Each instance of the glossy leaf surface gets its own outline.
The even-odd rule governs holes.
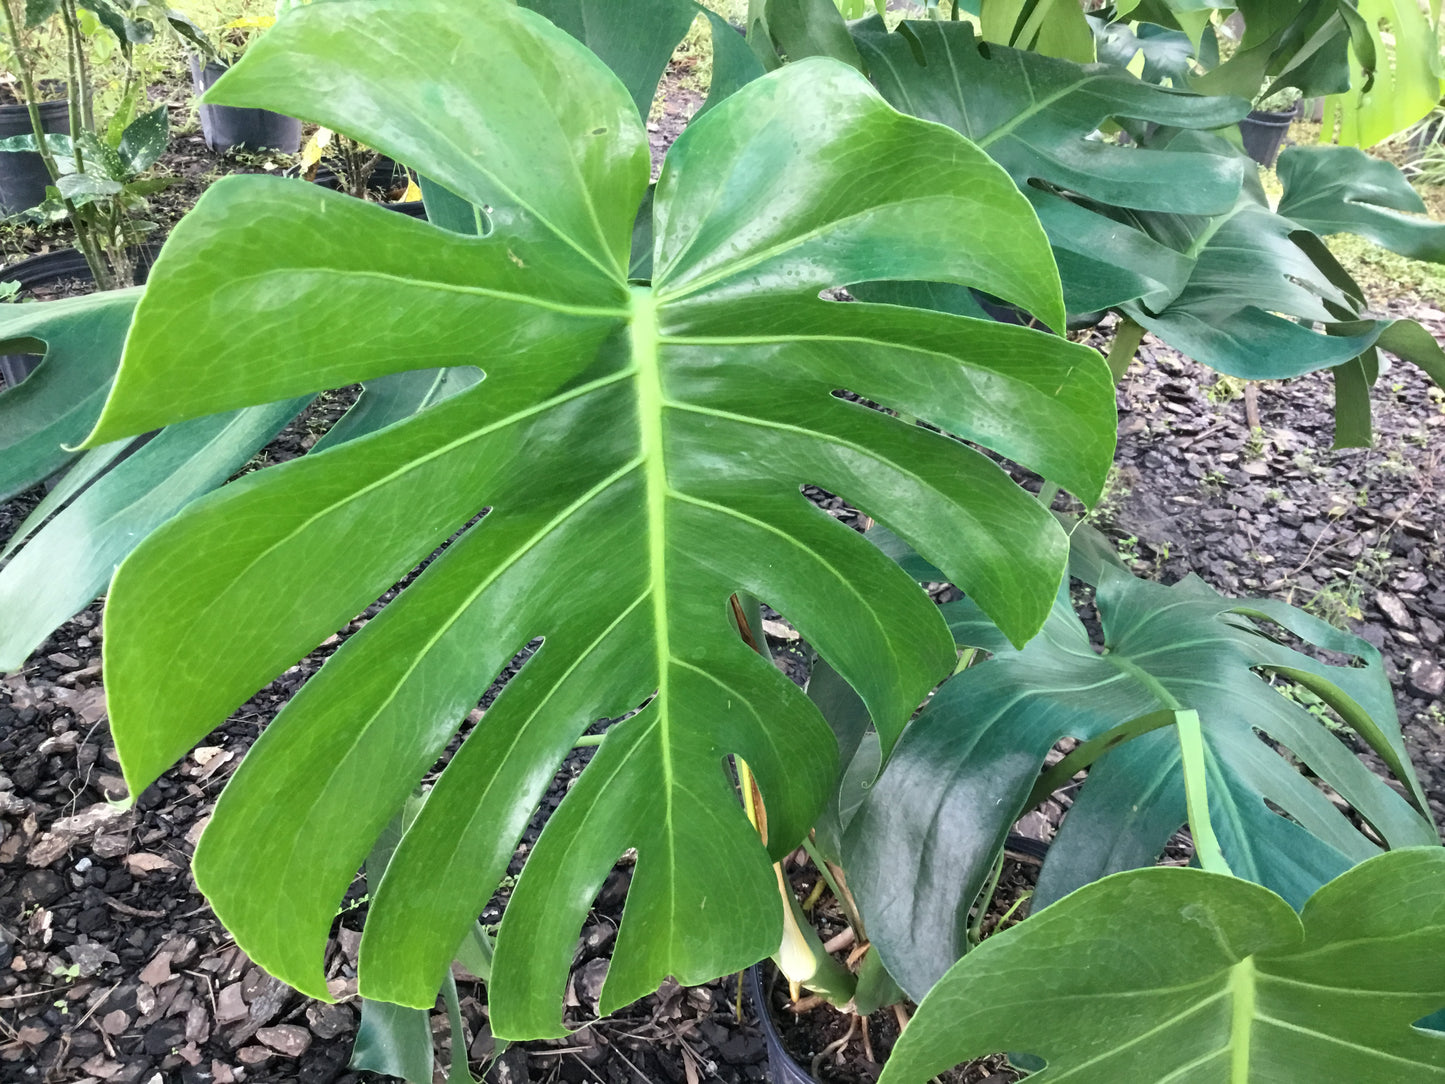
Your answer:
[[[349,1063],[350,1068],[395,1077],[412,1084],[425,1084],[433,1079],[434,1054],[429,1012],[423,1009],[400,1006],[381,1001],[364,1000]]]
[[[1127,1081],[1187,1081],[1191,1084],[1273,1084],[1284,1081],[1375,1081],[1420,1084],[1445,1078],[1445,1039],[1412,1025],[1445,1003],[1445,852],[1436,846],[1377,856],[1317,890],[1298,915],[1277,895],[1244,881],[1191,869],[1142,870],[1108,877],[992,939],[955,965],[923,1002],[889,1059],[879,1084],[921,1084],[960,1061],[1003,1050],[1027,1052],[1047,1059],[1048,1067],[1029,1080],[1105,1084]]]
[[[822,302],[819,290],[866,279],[922,279],[969,284],[1062,324],[1063,304],[1045,236],[1006,174],[952,131],[894,113],[851,68],[823,60],[792,65],[729,96],[677,140],[656,187],[651,285],[628,284],[629,244],[650,171],[641,120],[625,87],[571,36],[509,3],[339,1],[290,13],[210,93],[221,103],[275,109],[341,130],[404,162],[488,215],[487,236],[463,236],[328,193],[260,177],[217,183],[175,231],[153,269],[112,397],[91,440],[408,370],[477,365],[483,382],[383,431],[242,479],[159,531],[121,567],[107,613],[107,694],[126,779],[138,791],[250,696],[478,517],[400,596],[342,646],[263,734],[220,800],[194,861],[198,882],[251,956],[300,989],[325,997],[321,952],[337,904],[374,840],[504,665],[535,637],[544,641],[450,761],[376,891],[361,951],[364,996],[427,1006],[560,762],[587,725],[622,715],[532,851],[499,933],[490,999],[498,1035],[555,1034],[572,946],[586,910],[619,854],[636,847],[638,864],[602,1002],[605,1010],[643,995],[668,975],[699,982],[771,954],[781,936],[774,877],[724,769],[727,754],[743,755],[760,779],[775,851],[797,842],[818,814],[834,775],[835,742],[810,702],[736,636],[726,600],[743,590],[785,612],[859,693],[889,743],[955,655],[944,625],[925,595],[881,554],[801,498],[805,481],[845,495],[946,569],[1021,643],[1043,620],[1064,565],[1064,537],[1034,501],[966,445],[833,396],[842,387],[1026,462],[1092,500],[1112,455],[1113,399],[1097,354],[1041,332],[896,307]]]
[[[97,419],[119,360],[119,351],[141,290],[132,288],[42,304],[0,304],[0,353],[44,353],[44,360],[18,387],[0,392],[0,499],[7,499],[37,483],[76,458],[66,447],[80,444]]]
[[[1183,287],[1191,272],[1189,257],[1112,218],[1106,208],[1119,207],[1196,214],[1222,213],[1235,202],[1244,174],[1243,161],[1219,156],[1117,147],[1089,137],[1112,117],[1182,127],[1216,127],[1234,122],[1248,110],[1246,101],[1206,97],[1145,84],[1127,72],[1106,64],[1085,65],[992,45],[985,55],[967,22],[907,22],[890,34],[880,19],[871,18],[853,28],[872,81],[897,109],[948,125],[973,140],[1005,168],[1034,205],[1058,255],[1070,311],[1085,311],[1143,296],[1160,303]]]
[[[1231,868],[1299,903],[1329,878],[1377,849],[1292,763],[1260,738],[1276,743],[1340,793],[1392,847],[1432,842],[1435,828],[1352,754],[1319,719],[1269,685],[1267,672],[1307,673],[1314,692],[1343,709],[1423,806],[1424,800],[1408,764],[1379,655],[1371,645],[1280,603],[1228,600],[1193,578],[1168,588],[1106,569],[1097,595],[1105,651],[1097,654],[1066,599],[1059,600],[1042,634],[1018,652],[967,601],[945,607],[959,644],[987,649],[995,656],[950,680],[906,733],[845,834],[843,859],[873,942],[904,989],[919,997],[963,951],[966,916],[1013,822],[1021,816],[1048,751],[1065,735],[1088,741],[1134,719],[1164,710],[1193,709],[1202,723],[1210,822]],[[1135,737],[1095,762],[1048,853],[1035,898],[1035,909],[1100,876],[1152,862],[1187,818],[1180,737],[1169,725]],[[1323,665],[1264,636],[1254,615],[1281,624],[1310,643],[1356,657],[1362,667]]]
[[[444,369],[416,370],[387,375],[366,383],[356,402],[313,446],[314,453],[352,439],[363,436],[405,419],[471,387],[482,379],[482,372],[473,366],[459,366]]]

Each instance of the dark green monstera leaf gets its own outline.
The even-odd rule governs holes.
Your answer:
[[[42,363],[17,387],[0,392],[0,499],[6,499],[35,485],[77,458],[69,449],[83,440],[98,416],[119,362],[120,348],[141,291],[137,289],[99,293],[45,304],[0,304],[0,352],[43,354]]]
[[[1107,877],[993,938],[955,965],[923,1002],[889,1059],[879,1084],[922,1084],[959,1062],[1007,1049],[1046,1058],[1048,1067],[1029,1080],[1091,1084],[1162,1082],[1265,1084],[1314,1080],[1420,1084],[1445,1078],[1445,1038],[1413,1025],[1445,1003],[1445,852],[1434,846],[1374,857],[1316,891],[1297,915],[1279,896],[1248,882],[1189,868],[1143,870]]]
[[[668,155],[652,205],[652,281],[629,282],[635,220],[650,177],[646,136],[632,96],[590,52],[538,15],[497,0],[341,0],[288,13],[210,93],[218,103],[276,109],[343,131],[416,168],[491,229],[471,237],[325,192],[264,177],[220,181],[177,228],[155,266],[94,441],[407,370],[478,366],[482,382],[380,432],[238,480],[158,531],[119,569],[106,616],[106,692],[126,780],[137,793],[245,700],[451,540],[450,546],[334,654],[259,739],[223,795],[195,856],[196,879],[251,958],[300,989],[324,998],[323,948],[337,905],[371,846],[507,662],[537,637],[543,641],[449,761],[374,892],[359,964],[364,996],[428,1006],[561,761],[589,724],[620,717],[532,850],[499,932],[490,997],[499,1035],[560,1034],[561,993],[583,915],[619,855],[635,847],[637,866],[603,998],[604,1011],[642,995],[669,975],[695,983],[776,951],[782,931],[774,875],[726,770],[729,753],[747,759],[762,787],[775,854],[799,840],[825,803],[837,744],[811,702],[738,637],[727,600],[746,591],[788,615],[860,695],[889,747],[920,700],[953,666],[956,650],[935,607],[886,557],[801,497],[804,482],[844,495],[945,569],[1020,644],[1044,621],[1063,570],[1067,543],[1047,512],[969,445],[836,396],[840,388],[1000,451],[1092,500],[1112,457],[1114,401],[1098,354],[1041,332],[933,312],[820,300],[819,291],[858,280],[927,280],[977,287],[1062,327],[1063,303],[1046,238],[1007,174],[953,131],[894,112],[854,69],[825,59],[790,65],[739,90],[689,128]]]
[[[1136,28],[1126,21],[1110,22],[1099,16],[1089,15],[1088,20],[1095,37],[1098,61],[1127,69],[1137,56],[1142,58],[1140,76],[1145,82],[1158,84],[1167,79],[1174,86],[1185,86],[1196,51],[1194,44],[1184,32],[1148,23],[1139,24]]]
[[[1429,252],[1438,242],[1435,224],[1360,203],[1404,202],[1377,170],[1338,169],[1333,184],[1327,184],[1319,166],[1351,167],[1353,151],[1337,147],[1322,159],[1312,159],[1304,150],[1289,168],[1293,192],[1290,203],[1306,216],[1300,222],[1273,210],[1256,175],[1248,177],[1235,206],[1223,216],[1194,216],[1128,211],[1126,217],[1161,243],[1194,257],[1194,266],[1187,287],[1161,309],[1141,299],[1121,306],[1125,313],[1177,349],[1213,369],[1247,380],[1283,379],[1326,368],[1335,369],[1337,398],[1336,446],[1370,443],[1368,387],[1375,377],[1374,348],[1389,348],[1420,367],[1438,383],[1445,379],[1445,355],[1433,341],[1408,330],[1413,322],[1370,318],[1360,288],[1312,231],[1315,226],[1379,236],[1386,231],[1394,244]],[[1168,143],[1232,157],[1237,152],[1218,136],[1182,131]]]
[[[1225,599],[1195,578],[1167,588],[1106,568],[1096,598],[1105,641],[1098,653],[1065,597],[1060,599],[1042,633],[1019,651],[968,601],[944,607],[959,643],[993,652],[993,657],[950,680],[906,732],[845,832],[843,855],[849,881],[888,969],[913,996],[921,996],[964,951],[967,915],[1012,824],[1027,808],[1047,752],[1063,737],[1119,743],[1095,762],[1048,853],[1035,898],[1035,908],[1108,873],[1153,863],[1172,834],[1189,820],[1202,853],[1211,831],[1223,864],[1299,903],[1330,877],[1377,852],[1377,846],[1294,765],[1298,761],[1340,794],[1391,848],[1429,843],[1437,837],[1405,753],[1379,654],[1371,645],[1279,602]],[[1373,747],[1405,787],[1409,803],[1370,770],[1314,715],[1270,685],[1269,675],[1286,675],[1328,702]],[[1272,622],[1314,645],[1352,656],[1361,666],[1322,664],[1267,637]]]
[[[1161,305],[1185,286],[1193,264],[1189,256],[1120,221],[1111,207],[1197,215],[1218,214],[1235,204],[1244,175],[1244,160],[1201,153],[1118,147],[1090,137],[1110,118],[1173,126],[1211,128],[1234,123],[1248,111],[1241,99],[1211,98],[1143,83],[1125,70],[1106,64],[1085,65],[995,45],[983,47],[967,22],[906,22],[892,32],[875,16],[852,28],[872,81],[897,109],[948,125],[973,140],[1005,168],[1034,205],[1054,247],[1070,311],[1089,311],[1143,296]]]
[[[1224,62],[1191,80],[1195,89],[1208,94],[1231,94],[1252,98],[1288,87],[1297,87],[1304,96],[1346,92],[1352,84],[1348,60],[1351,47],[1368,56],[1367,66],[1374,67],[1374,44],[1351,0],[1306,0],[1283,4],[1270,0],[1241,0],[1238,6],[1246,29],[1233,54]],[[1158,6],[1171,9],[1176,19],[1188,22],[1201,6],[1190,0],[1163,0]],[[1360,80],[1355,89],[1369,92],[1366,80]]]
[[[1390,162],[1374,158],[1351,146],[1288,147],[1279,157],[1277,171],[1283,189],[1277,209],[1279,214],[1321,236],[1342,233],[1358,234],[1405,256],[1445,263],[1445,224],[1426,219],[1427,207],[1399,169]]]
[[[694,0],[524,0],[522,5],[543,15],[588,46],[623,82],[642,116],[647,118],[662,76],[677,47],[700,14],[707,19],[712,51],[712,79],[704,111],[764,72],[763,67],[742,36],[718,14]]]

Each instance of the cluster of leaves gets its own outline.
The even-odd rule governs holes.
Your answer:
[[[890,32],[882,18],[871,17],[828,34],[787,42],[791,54],[821,50],[864,69],[894,107],[956,128],[1000,162],[1035,206],[1053,244],[1070,312],[1088,321],[1114,307],[1187,355],[1225,374],[1250,380],[1279,379],[1321,369],[1334,371],[1337,395],[1337,446],[1368,444],[1370,436],[1368,389],[1378,373],[1375,351],[1382,346],[1421,366],[1438,383],[1445,384],[1445,355],[1418,323],[1368,317],[1362,291],[1328,251],[1321,234],[1351,231],[1418,258],[1445,259],[1441,226],[1402,212],[1423,213],[1423,204],[1397,169],[1346,146],[1288,150],[1279,168],[1287,193],[1272,211],[1252,163],[1217,130],[1243,118],[1250,105],[1244,97],[1199,94],[1151,84],[1112,64],[1089,64],[981,42],[969,22],[906,22]],[[961,291],[932,289],[909,300],[960,312],[978,312],[977,299]],[[1132,147],[1113,146],[1095,136],[1110,125],[1130,135]]]
[[[537,634],[547,639],[442,774],[375,892],[362,951],[368,994],[426,1006],[562,756],[591,721],[643,709],[615,726],[533,851],[498,938],[493,1023],[501,1035],[553,1033],[574,928],[619,852],[634,846],[639,864],[603,1003],[625,1004],[670,975],[699,982],[775,950],[781,925],[773,874],[719,764],[731,752],[750,763],[766,798],[774,851],[805,835],[827,795],[833,739],[814,708],[738,638],[725,602],[740,589],[766,599],[797,622],[862,694],[880,730],[895,737],[920,698],[952,668],[953,648],[940,616],[898,569],[797,494],[807,480],[846,494],[929,553],[1020,643],[1043,620],[1063,570],[1065,538],[1039,505],[968,447],[832,396],[840,385],[1031,464],[1091,498],[1100,490],[1114,438],[1110,383],[1098,355],[1044,332],[933,312],[819,300],[821,288],[891,277],[956,282],[1007,298],[1061,326],[1064,311],[1045,238],[1007,174],[953,133],[894,113],[852,69],[826,61],[792,64],[730,96],[687,130],[668,155],[637,254],[632,227],[648,184],[647,152],[635,100],[600,62],[542,18],[495,3],[471,17],[487,34],[465,34],[440,0],[405,16],[416,54],[375,58],[392,74],[382,87],[343,43],[391,7],[340,3],[298,12],[257,43],[215,92],[227,101],[311,115],[404,161],[491,217],[485,237],[464,237],[304,187],[241,177],[215,185],[172,238],[138,307],[120,374],[91,442],[415,366],[483,363],[482,383],[391,429],[233,484],[152,536],[122,567],[107,610],[112,723],[132,787],[154,776],[247,697],[484,509],[490,511],[341,651],[265,733],[219,804],[195,860],[199,881],[255,958],[302,989],[324,994],[317,946],[360,859],[505,661]],[[371,97],[418,116],[434,77],[424,58],[460,49],[455,105],[426,129],[386,119]],[[222,662],[197,689],[174,688],[188,668],[155,666],[156,650]],[[198,317],[256,312],[284,281],[287,304],[265,324]],[[418,336],[389,315],[399,303],[426,307],[428,335]],[[341,321],[372,343],[366,355],[339,349],[327,330]],[[683,938],[664,916],[704,907],[712,921]],[[562,563],[577,580],[565,602],[539,587]],[[566,65],[566,95],[534,93],[533,82]],[[278,227],[237,236],[217,227],[237,216]],[[880,147],[901,186],[872,184]],[[296,924],[278,930],[272,894],[285,895]],[[728,868],[732,889],[720,900],[706,871]],[[169,602],[156,597],[155,561],[168,563]],[[319,575],[339,550],[350,555],[347,576]],[[217,563],[216,532],[247,542]],[[286,80],[299,52],[309,59],[305,86]],[[359,713],[328,689],[375,700]],[[198,599],[230,598],[198,623]],[[647,286],[634,285],[640,255],[654,268]],[[235,525],[269,523],[265,540]],[[192,328],[180,351],[169,329]]]
[[[690,0],[634,0],[638,20],[620,20],[599,0],[338,0],[289,12],[211,92],[210,101],[305,116],[420,168],[430,224],[277,178],[219,182],[172,234],[147,288],[4,312],[0,340],[46,343],[45,364],[0,402],[10,492],[45,476],[83,436],[88,450],[10,547],[64,507],[0,573],[0,613],[27,583],[57,583],[19,634],[0,629],[0,666],[14,663],[123,559],[106,611],[106,694],[126,780],[137,794],[255,691],[421,565],[415,579],[340,649],[270,725],[225,791],[196,853],[196,879],[249,955],[300,990],[326,997],[320,964],[336,905],[363,861],[375,883],[361,953],[362,993],[405,1009],[370,1009],[368,1036],[423,1024],[459,950],[489,975],[493,1029],[501,1036],[558,1035],[561,990],[582,916],[618,855],[635,848],[638,862],[601,1009],[624,1005],[669,976],[701,982],[776,952],[785,922],[770,862],[813,832],[823,855],[844,865],[868,924],[870,966],[925,1002],[889,1074],[914,1080],[972,1052],[954,1033],[1109,1077],[1165,1078],[1221,1063],[1242,1080],[1288,1055],[1313,1066],[1338,1037],[1367,1080],[1380,1064],[1441,1067],[1441,1046],[1406,1029],[1445,1001],[1438,915],[1441,855],[1373,647],[1282,605],[1225,599],[1194,580],[1166,588],[1075,563],[1095,585],[1105,641],[1094,649],[1064,590],[1070,543],[1054,518],[972,446],[988,448],[1094,501],[1114,448],[1113,388],[1101,357],[1052,333],[1083,312],[1113,307],[1227,373],[1278,376],[1327,366],[1360,393],[1380,345],[1445,375],[1445,357],[1417,324],[1373,320],[1317,236],[1344,228],[1426,256],[1445,255],[1398,175],[1349,148],[1290,151],[1277,212],[1221,130],[1249,103],[1154,85],[1113,67],[980,42],[967,22],[843,23],[830,0],[753,3],[747,41],[712,15],[715,78],[708,101],[651,184],[643,119],[671,51],[702,9]],[[968,920],[1010,824],[1083,768],[1090,772],[1043,870],[1038,915],[966,956]],[[617,720],[531,853],[494,946],[474,926],[559,763],[596,720]],[[366,393],[313,453],[204,496],[319,392],[358,381]],[[795,623],[821,656],[806,698],[740,638],[735,612],[761,598]],[[1045,958],[1062,972],[1048,1027],[973,1008],[978,985]],[[1374,776],[1312,715],[1270,686],[1284,680],[1310,689],[1387,764],[1398,790]],[[437,778],[428,773],[501,667],[536,637],[543,641]],[[825,486],[885,525],[870,546],[800,497],[803,483]],[[1189,826],[1203,871],[1145,870],[1180,825]],[[1341,924],[1363,892],[1389,902],[1365,938],[1351,942]],[[743,814],[731,766],[756,781],[767,811],[765,842]],[[1352,987],[1323,1000],[1319,955],[1339,951]],[[1334,1027],[1347,998],[1391,1006],[1382,1022]],[[969,598],[939,612],[913,580],[956,582]],[[1101,918],[1131,905],[1151,916],[1110,939],[1096,935]],[[959,648],[991,656],[947,681],[915,721],[914,709],[954,668]],[[1197,1019],[1196,1045],[1162,1049],[1174,1022]],[[1292,23],[1250,49],[1276,64]],[[1044,756],[1063,737],[1079,748],[1049,772]],[[1128,149],[1091,138],[1110,125],[1131,135]],[[1357,407],[1342,412],[1342,436],[1368,429]]]
[[[46,140],[61,172],[48,199],[37,207],[20,212],[16,217],[41,222],[67,221],[73,209],[109,204],[117,209],[123,218],[145,207],[145,198],[170,184],[167,178],[144,178],[168,146],[169,130],[168,110],[164,105],[135,119],[121,130],[115,147],[93,132],[84,130],[76,139],[61,134],[49,135]],[[39,152],[36,136],[26,134],[0,140],[0,152]],[[154,228],[153,224],[128,220],[128,241]]]
[[[148,84],[134,64],[136,47],[153,41],[159,29],[204,50],[210,45],[186,16],[145,0],[26,0],[23,21],[17,22],[14,8],[6,7],[5,27],[10,31],[9,52],[28,96],[39,93],[40,61],[29,39],[40,28],[55,22],[66,49],[70,135],[46,134],[39,130],[0,141],[0,152],[39,152],[54,182],[39,207],[19,209],[12,217],[44,223],[68,221],[74,230],[76,246],[85,257],[96,283],[103,289],[128,286],[134,281],[134,245],[155,226],[137,217],[146,207],[146,197],[167,186],[167,180],[144,177],[166,149],[170,129],[165,106],[142,113]],[[124,58],[125,75],[119,101],[109,119],[102,124],[95,115],[95,88],[85,20],[92,20],[91,36],[114,42]]]

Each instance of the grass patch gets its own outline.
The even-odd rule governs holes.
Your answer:
[[[1328,237],[1327,243],[1331,252],[1360,285],[1370,306],[1375,309],[1383,309],[1386,303],[1411,293],[1434,308],[1445,308],[1445,266],[1412,259],[1394,253],[1364,238],[1349,233]],[[1438,220],[1438,213],[1432,213],[1432,217]]]

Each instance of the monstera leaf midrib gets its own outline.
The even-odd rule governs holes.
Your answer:
[[[1374,648],[1285,607],[1227,601],[1192,579],[1169,589],[1120,576],[1104,576],[1097,596],[1106,650],[1091,649],[1084,626],[1062,596],[1043,632],[1018,653],[1011,650],[967,599],[945,608],[959,646],[984,648],[995,656],[948,681],[910,726],[842,836],[852,890],[869,915],[869,936],[902,987],[921,996],[939,978],[943,962],[967,952],[967,917],[1014,820],[1084,767],[1091,765],[1043,865],[1033,907],[1046,909],[1066,891],[1119,867],[1151,862],[1185,822],[1218,837],[1209,854],[1241,876],[1280,886],[1300,900],[1325,876],[1376,851],[1376,836],[1392,847],[1416,845],[1436,836],[1414,797],[1417,788],[1389,719],[1392,704]],[[1402,798],[1308,712],[1270,687],[1266,676],[1292,665],[1308,673],[1292,679],[1313,688],[1398,771],[1410,797]],[[1248,618],[1255,615],[1284,627],[1308,643],[1361,658],[1364,668],[1319,665],[1268,638]],[[1049,751],[1064,736],[1093,745],[1056,772],[1044,769]],[[1343,798],[1376,833],[1360,829],[1297,764]]]
[[[926,1079],[958,1062],[998,1049],[1033,1053],[1049,1062],[1041,1078],[1101,1082],[1119,1079],[1159,1081],[1402,1080],[1438,1079],[1445,1069],[1445,1050],[1436,1034],[1412,1025],[1445,1000],[1437,960],[1442,931],[1439,902],[1444,860],[1439,846],[1393,851],[1370,859],[1316,891],[1298,915],[1277,895],[1238,879],[1196,870],[1139,870],[1103,878],[985,943],[955,966],[925,999],[882,1073],[884,1084]],[[1109,1019],[1112,1031],[1100,1033],[1099,1020]]]
[[[784,612],[855,689],[890,742],[956,658],[943,621],[918,585],[798,490],[810,482],[840,494],[927,552],[1020,642],[1037,628],[1056,590],[1067,546],[1051,517],[985,456],[960,441],[836,397],[840,387],[903,412],[1037,466],[1091,500],[1102,485],[1112,438],[1113,395],[1098,354],[1038,331],[897,307],[825,303],[818,292],[857,281],[921,279],[978,287],[1059,325],[1063,300],[1045,235],[1005,172],[952,131],[893,112],[854,70],[830,61],[800,61],[752,83],[690,126],[670,150],[652,202],[657,273],[650,285],[629,285],[620,264],[647,189],[646,133],[623,86],[572,39],[534,14],[499,0],[343,0],[290,13],[229,73],[224,104],[315,116],[404,162],[488,214],[494,230],[479,238],[393,217],[340,195],[262,178],[218,183],[171,236],[133,326],[117,389],[92,439],[209,408],[461,363],[484,370],[481,383],[385,429],[243,479],[155,534],[119,571],[107,615],[107,694],[127,779],[139,790],[257,689],[423,564],[424,568],[334,652],[268,727],[224,791],[195,856],[196,879],[253,960],[306,992],[326,996],[320,953],[341,895],[393,812],[444,756],[426,803],[400,841],[370,907],[358,965],[366,997],[429,1005],[461,938],[513,859],[515,845],[579,735],[599,720],[616,720],[532,848],[497,937],[493,1030],[507,1037],[553,1034],[575,934],[621,853],[638,854],[602,1010],[636,999],[670,975],[696,983],[773,952],[782,927],[767,849],[780,853],[803,836],[825,802],[836,746],[815,707],[736,634],[727,598],[744,591]],[[746,759],[768,805],[767,848],[744,816],[727,763]],[[448,757],[456,732],[516,652],[543,639]],[[515,72],[536,59],[569,77],[544,96]],[[435,147],[407,118],[448,102]],[[479,159],[530,203],[506,204]],[[438,76],[435,55],[463,58]],[[899,184],[879,187],[880,160]]]

